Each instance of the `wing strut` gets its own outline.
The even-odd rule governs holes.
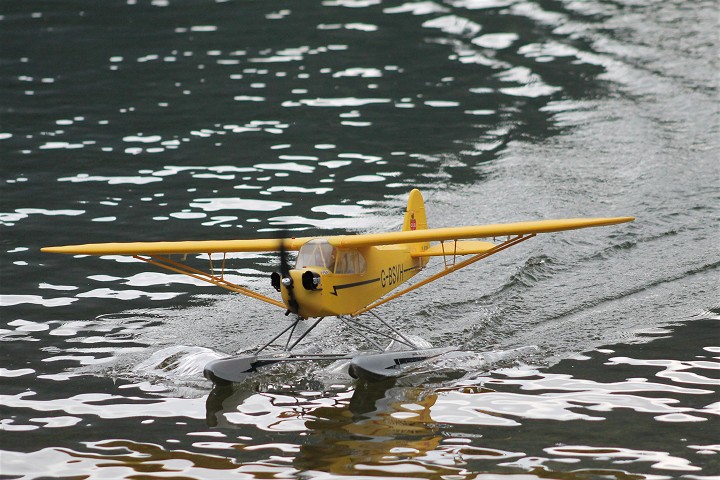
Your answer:
[[[533,234],[513,236],[489,251],[475,255],[459,263],[449,264],[446,262],[445,268],[441,271],[411,286],[378,301],[353,313],[352,316],[356,316],[369,311],[379,306],[436,280],[442,277],[490,256],[536,236],[533,232]]]
[[[151,255],[146,256],[134,255],[132,257],[155,266],[178,273],[218,286],[227,290],[242,294],[282,308],[287,308],[285,304],[277,300],[271,298],[249,289],[236,284],[224,279],[224,268],[225,260],[223,257],[223,264],[220,276],[215,275],[211,258],[210,273],[205,272],[172,260],[169,258]]]

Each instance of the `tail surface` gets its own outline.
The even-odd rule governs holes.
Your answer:
[[[418,189],[413,189],[410,193],[402,229],[404,231],[423,230],[428,228],[424,200],[421,193]],[[430,242],[420,242],[409,245],[411,252],[421,252],[427,250],[430,246]],[[425,258],[423,265],[428,261]]]

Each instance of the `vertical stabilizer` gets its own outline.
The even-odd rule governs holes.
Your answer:
[[[418,189],[413,189],[410,193],[402,229],[403,231],[422,230],[428,228],[425,209],[424,200],[421,193]],[[423,242],[410,245],[411,252],[417,252],[427,250],[430,246],[429,242]],[[424,258],[422,265],[427,262],[427,258]]]

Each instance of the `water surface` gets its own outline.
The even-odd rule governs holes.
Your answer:
[[[530,478],[711,478],[720,474],[717,436],[719,407],[718,192],[717,14],[715,2],[592,2],[491,0],[396,2],[333,0],[317,3],[216,1],[133,0],[104,2],[5,1],[0,15],[0,230],[0,355],[0,471],[9,478],[175,476],[203,478],[293,477]],[[258,346],[287,320],[277,310],[120,257],[76,258],[39,253],[41,246],[102,241],[260,238],[286,231],[303,235],[399,230],[407,192],[416,186],[425,194],[431,227],[565,217],[635,215],[634,224],[542,236],[386,307],[379,312],[407,332],[434,345],[461,345],[467,353],[426,364],[394,384],[354,383],[337,364],[274,368],[248,383],[214,391],[200,373],[207,360]],[[279,261],[270,254],[232,257],[231,274],[242,283],[270,293],[268,275]],[[363,342],[332,321],[321,325],[316,347],[360,348]]]

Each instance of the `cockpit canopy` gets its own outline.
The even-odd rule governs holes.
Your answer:
[[[358,249],[337,249],[324,239],[315,239],[308,242],[300,248],[297,259],[296,265],[296,269],[311,268],[321,268],[333,273],[342,274],[360,274],[365,272],[366,268],[366,264],[365,259]]]

